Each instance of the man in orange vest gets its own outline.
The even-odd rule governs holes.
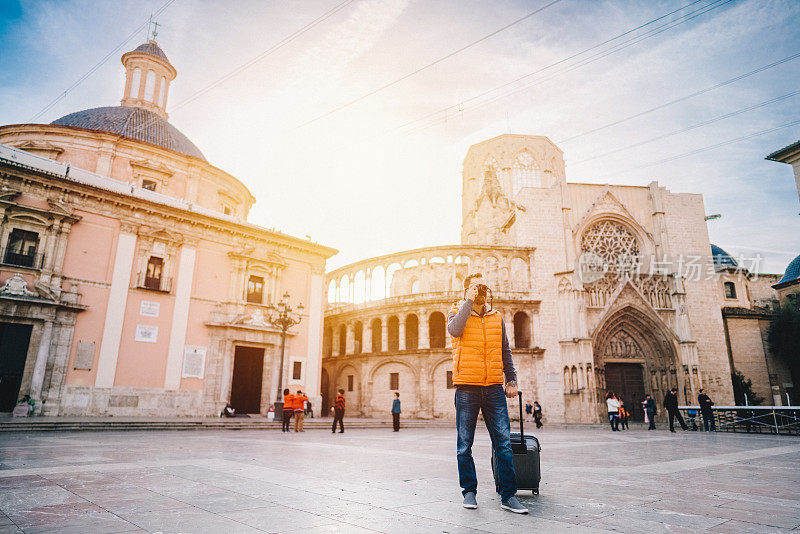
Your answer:
[[[477,477],[471,450],[478,415],[481,411],[490,434],[496,460],[497,481],[496,490],[501,496],[501,507],[516,513],[528,513],[527,509],[515,497],[517,487],[510,441],[510,423],[506,400],[517,396],[516,374],[502,316],[487,303],[487,290],[481,274],[477,273],[466,277],[464,281],[465,299],[451,308],[448,319],[448,331],[452,337],[453,357],[453,383],[456,387],[455,400],[457,431],[457,460],[464,508],[476,509]]]
[[[303,394],[299,389],[294,397],[294,415],[295,419],[294,430],[296,432],[304,432],[303,428],[304,422],[305,404],[308,400],[307,396]]]

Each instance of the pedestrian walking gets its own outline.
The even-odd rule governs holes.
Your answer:
[[[292,416],[294,412],[294,396],[290,394],[290,391],[287,387],[283,392],[283,398],[282,421],[282,432],[290,432],[290,423]]]
[[[525,420],[526,422],[530,422],[532,417],[533,411],[533,406],[530,401],[526,401],[525,408],[526,417]]]
[[[618,399],[617,399],[612,391],[609,391],[606,396],[607,410],[610,423],[612,431],[619,431],[618,427],[619,421],[619,412],[620,404]]]
[[[715,419],[712,407],[714,403],[711,399],[705,392],[705,391],[702,387],[699,391],[698,400],[698,404],[699,404],[703,421],[704,432],[715,432],[716,428]]]
[[[619,413],[619,426],[621,430],[629,429],[628,421],[629,419],[629,415],[628,411],[625,406],[624,400],[620,397],[618,400],[620,404]]]
[[[542,422],[543,414],[542,408],[538,401],[535,401],[532,409],[533,411],[533,416],[537,429],[542,428],[543,424]]]
[[[688,427],[679,411],[678,407],[677,388],[672,388],[665,396],[664,402],[663,404],[668,413],[670,431],[674,433],[674,420],[677,419],[683,431],[688,430]]]
[[[656,430],[655,421],[655,417],[657,413],[657,409],[655,401],[650,394],[646,394],[645,399],[642,403],[643,408],[645,413],[645,418],[649,423],[648,430]]]
[[[345,411],[345,393],[344,389],[339,389],[334,405],[334,417],[332,427],[332,433],[335,433],[337,421],[339,423],[340,429],[340,433],[344,433],[343,419]]]
[[[491,289],[484,285],[482,274],[476,273],[467,276],[464,281],[464,299],[450,308],[447,329],[452,338],[453,366],[457,436],[457,461],[464,508],[477,509],[476,493],[478,484],[472,449],[478,415],[482,413],[492,444],[495,461],[495,488],[501,497],[501,508],[520,514],[529,513],[516,497],[517,483],[510,438],[510,422],[506,398],[517,398],[516,373],[502,315],[492,307]]]
[[[306,403],[308,402],[308,397],[301,392],[299,389],[294,397],[294,415],[295,419],[294,428],[294,432],[304,432],[303,427],[304,423]]]
[[[393,400],[391,411],[393,420],[393,431],[398,432],[400,428],[400,423],[401,405],[400,396],[399,392],[395,392],[395,397]]]
[[[306,402],[306,409],[305,413],[311,418],[314,418],[313,411],[312,402],[311,404],[310,400]]]

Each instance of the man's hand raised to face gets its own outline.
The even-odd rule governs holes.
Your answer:
[[[466,300],[470,300],[474,303],[476,300],[477,296],[478,284],[473,284],[469,286],[469,287],[466,294]]]

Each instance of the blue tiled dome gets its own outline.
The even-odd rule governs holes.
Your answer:
[[[731,256],[725,251],[719,247],[711,243],[711,249],[713,261],[715,267],[736,267],[737,265]]]
[[[798,255],[788,265],[782,278],[778,283],[779,284],[790,282],[796,280],[800,278],[800,255]]]
[[[163,118],[151,111],[137,107],[116,106],[94,108],[72,113],[58,119],[50,124],[108,132],[114,134],[160,146],[164,148],[201,159],[205,161],[203,154],[185,135]]]

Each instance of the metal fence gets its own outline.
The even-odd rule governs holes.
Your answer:
[[[712,410],[717,431],[752,433],[759,433],[793,435],[800,435],[800,406],[713,406]],[[699,430],[703,429],[702,415],[699,406],[678,406],[688,425],[692,427],[697,423]]]

